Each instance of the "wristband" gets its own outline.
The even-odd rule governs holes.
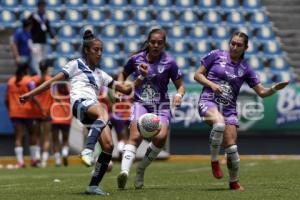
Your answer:
[[[138,79],[143,80],[146,78],[142,75],[140,75],[139,74]]]
[[[277,92],[277,91],[274,85],[272,86],[270,87],[272,88],[270,88],[272,92],[275,92],[273,93]]]
[[[179,97],[183,98],[183,95],[179,93],[176,93],[175,96],[181,96]]]

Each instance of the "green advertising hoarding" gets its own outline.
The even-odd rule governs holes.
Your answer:
[[[262,99],[250,88],[245,84],[241,89],[237,104],[238,116],[240,124],[239,131],[244,132],[272,132],[276,133],[289,132],[296,132],[299,130],[300,135],[300,89],[297,85],[292,85],[277,93],[272,96]],[[198,113],[198,101],[202,88],[199,84],[190,84],[186,86],[186,94],[183,100],[182,106],[174,111],[173,112],[173,117],[171,122],[172,126],[172,131],[185,129],[191,131],[204,130],[208,130],[209,128],[202,120]],[[170,86],[171,96],[175,93],[175,88]]]

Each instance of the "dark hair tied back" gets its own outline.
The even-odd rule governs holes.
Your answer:
[[[89,40],[94,39],[94,35],[91,30],[87,29],[87,31],[86,29],[83,36],[83,40]]]

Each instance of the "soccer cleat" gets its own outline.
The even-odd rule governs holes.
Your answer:
[[[145,173],[144,169],[138,168],[137,169],[136,173],[135,184],[134,182],[135,189],[142,189],[142,188],[144,184],[144,171]]]
[[[26,168],[25,163],[24,162],[20,163],[22,162],[18,162],[15,166],[16,169]]]
[[[117,180],[119,190],[120,189],[124,189],[126,185],[128,177],[128,173],[127,171],[123,171],[118,175]]]
[[[36,167],[40,167],[40,160],[31,160],[30,163],[31,167],[38,168]]]
[[[211,165],[213,176],[217,179],[221,179],[223,177],[223,173],[220,167],[219,161],[211,161]]]
[[[68,166],[68,157],[65,157],[64,155],[63,160],[63,164],[64,166]]]
[[[231,182],[230,181],[229,186],[231,190],[235,190],[244,191],[245,190],[243,186],[242,187],[238,181],[233,181],[235,182]]]
[[[86,194],[95,195],[100,195],[107,196],[110,194],[106,192],[102,189],[97,186],[88,186],[85,191]]]
[[[81,159],[83,164],[84,164],[88,167],[92,166],[94,163],[93,151],[90,149],[85,149],[81,152],[80,157]]]

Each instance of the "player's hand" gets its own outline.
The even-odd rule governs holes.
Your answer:
[[[27,93],[25,94],[20,96],[19,99],[20,103],[24,104],[25,103],[31,99],[32,97]]]
[[[183,99],[182,95],[177,93],[177,95],[176,93],[173,99],[173,106],[175,107],[179,107],[180,106],[182,102],[182,97]]]
[[[276,84],[272,86],[274,90],[280,90],[286,87],[289,83],[289,81],[281,81],[283,82],[276,83]]]
[[[146,77],[148,74],[148,65],[144,63],[143,63],[139,65],[139,72],[140,72],[142,76]]]
[[[220,85],[214,84],[211,86],[211,88],[215,94],[222,94],[222,89]]]

